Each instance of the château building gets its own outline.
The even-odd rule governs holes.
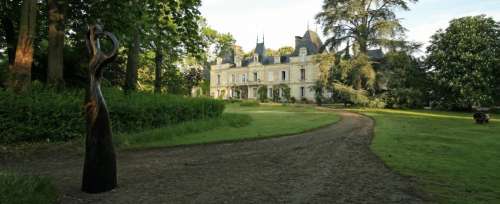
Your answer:
[[[258,39],[253,56],[244,58],[241,49],[236,45],[231,56],[217,59],[217,63],[211,66],[210,77],[210,95],[215,98],[228,99],[232,98],[237,99],[258,99],[258,89],[261,87],[267,87],[267,95],[269,99],[273,98],[273,91],[279,96],[283,97],[283,90],[279,88],[275,89],[280,85],[285,85],[290,88],[290,97],[294,97],[297,100],[303,100],[314,101],[315,93],[311,88],[319,78],[320,72],[315,56],[319,54],[322,46],[322,42],[317,33],[308,29],[304,35],[295,37],[295,51],[289,56],[267,56],[264,39],[260,43]]]

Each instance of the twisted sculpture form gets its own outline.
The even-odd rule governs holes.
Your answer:
[[[89,193],[102,193],[114,189],[117,185],[116,162],[116,158],[112,140],[112,133],[110,123],[109,115],[104,98],[101,91],[100,84],[102,78],[103,66],[112,61],[117,52],[119,44],[115,36],[111,33],[103,31],[101,25],[90,26],[86,37],[87,44],[90,54],[89,73],[90,85],[87,91],[85,101],[87,135],[86,137],[85,160],[83,172],[82,187],[82,191]],[[101,51],[99,37],[106,37],[111,40],[113,47],[110,53],[105,53]]]

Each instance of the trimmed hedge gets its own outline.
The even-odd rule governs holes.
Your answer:
[[[34,89],[30,95],[17,95],[10,92],[0,90],[0,143],[8,143],[42,141],[65,141],[84,136],[85,132],[85,121],[83,107],[84,91],[70,91],[58,92],[46,89]],[[206,98],[188,98],[180,96],[162,95],[157,95],[146,93],[133,93],[125,96],[122,91],[114,89],[103,90],[109,109],[113,132],[133,132],[145,129],[162,127],[186,121],[207,118],[219,117],[225,108],[222,101]]]

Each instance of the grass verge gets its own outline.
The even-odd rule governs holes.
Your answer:
[[[232,127],[236,128],[248,125],[252,119],[248,115],[232,113],[224,113],[220,118],[212,118],[204,120],[198,120],[186,122],[176,125],[167,126],[162,128],[153,129],[137,133],[119,134],[115,137],[115,142],[118,147],[128,149],[133,149],[151,147],[159,147],[186,144],[184,141],[188,140],[187,135],[200,132],[209,131],[216,128],[228,127]]]
[[[493,115],[494,120],[490,124],[484,125],[478,125],[473,122],[471,114],[430,111],[373,110],[355,110],[375,119],[376,123],[374,140],[371,148],[392,168],[401,174],[416,177],[421,188],[430,195],[432,199],[440,203],[500,203],[500,159],[500,124],[499,115]]]
[[[57,203],[58,196],[55,187],[49,179],[35,176],[22,176],[10,173],[6,173],[0,172],[0,203],[11,204],[50,204]]]
[[[161,147],[219,142],[243,140],[287,135],[299,133],[321,127],[330,124],[335,123],[339,118],[336,114],[328,110],[321,110],[311,106],[291,106],[271,105],[263,104],[259,106],[241,106],[237,103],[227,105],[226,111],[221,118],[206,120],[187,122],[182,124],[131,134],[123,134],[117,135],[116,140],[119,146],[126,149],[135,149],[155,147]]]

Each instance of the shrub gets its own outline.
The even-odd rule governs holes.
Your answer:
[[[372,108],[380,108],[378,109],[384,108],[386,107],[386,103],[381,99],[376,98],[374,99],[369,101],[367,105],[367,107]]]
[[[491,108],[490,112],[496,114],[500,114],[500,107],[495,107]]]
[[[0,116],[0,143],[12,143],[26,141],[65,141],[83,136],[85,132],[85,122],[83,110],[83,101],[84,95],[83,91],[69,91],[57,92],[52,90],[35,87],[30,95],[17,95],[7,91],[0,91]],[[161,127],[186,121],[221,116],[224,106],[222,101],[205,98],[187,98],[179,96],[163,95],[156,95],[145,93],[132,93],[125,96],[121,91],[114,89],[105,89],[104,93],[109,109],[113,132],[132,132],[144,129]]]
[[[366,105],[369,101],[368,97],[366,96],[366,92],[358,90],[356,90],[351,87],[339,84],[335,84],[333,88],[334,93],[334,97],[346,105],[349,104],[362,105],[362,106]]]
[[[260,103],[256,101],[250,100],[246,100],[248,101],[244,101],[240,103],[240,106],[243,107],[256,107],[260,106]]]
[[[268,98],[267,96],[268,94],[267,87],[265,86],[260,86],[258,90],[258,100],[261,102],[266,102]]]
[[[387,106],[391,108],[395,107],[402,108],[421,108],[425,105],[424,94],[419,90],[408,88],[397,88],[390,90],[386,96],[385,97],[387,102]]]
[[[308,104],[309,103],[307,99],[304,97],[301,98],[301,103],[306,104]]]
[[[287,102],[287,104],[290,100],[291,95],[290,92],[291,91],[288,85],[284,84],[280,84],[278,85],[274,85],[272,89],[273,89],[273,102]]]
[[[345,86],[346,85],[335,84],[334,87],[334,97],[342,102],[347,106],[347,104],[357,105],[360,106],[372,108],[384,108],[386,105],[384,101],[380,99],[376,98],[375,99],[371,99],[367,96],[367,92],[362,90],[356,90],[351,87]]]

